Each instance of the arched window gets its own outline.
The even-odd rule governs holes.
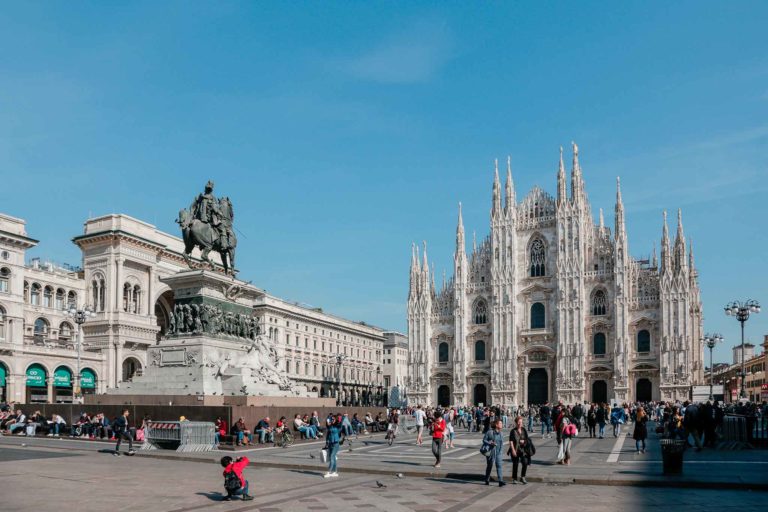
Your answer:
[[[5,338],[5,330],[6,314],[5,310],[1,307],[0,308],[0,340],[4,340]]]
[[[9,287],[11,273],[9,269],[5,267],[0,269],[0,292],[5,293],[9,293],[10,285]]]
[[[475,307],[475,324],[483,324],[487,323],[487,307],[485,301],[480,300]]]
[[[77,295],[74,291],[70,291],[67,296],[67,309],[73,309],[77,307]]]
[[[593,355],[606,355],[606,337],[604,333],[596,333],[593,338]]]
[[[447,342],[441,342],[438,347],[438,363],[447,363],[449,360],[449,346]]]
[[[132,296],[132,313],[137,314],[141,313],[141,289],[139,285],[135,285],[132,291],[133,295]]]
[[[45,286],[44,291],[43,306],[47,308],[52,308],[53,306],[53,288],[50,286]]]
[[[606,315],[607,304],[605,292],[602,290],[597,290],[593,292],[591,303],[592,314],[598,316]]]
[[[546,261],[546,255],[545,246],[542,240],[537,238],[531,243],[530,250],[530,277],[540,277],[546,275],[545,263]]]
[[[106,286],[105,279],[101,278],[99,282],[99,296],[98,307],[100,311],[104,311],[105,309]]]
[[[125,283],[123,287],[123,312],[129,312],[130,308],[131,294],[131,286],[129,283]]]
[[[538,302],[531,305],[531,314],[530,321],[531,329],[541,329],[545,328],[545,309],[544,304]]]
[[[31,293],[30,297],[31,297],[30,303],[35,306],[39,306],[41,303],[42,286],[38,283],[33,283],[31,289]]]
[[[67,322],[61,322],[59,329],[59,339],[62,340],[68,341],[72,339],[73,329],[71,325]]]
[[[45,336],[48,334],[49,326],[48,321],[41,317],[36,320],[34,324],[34,336]]]
[[[637,352],[641,353],[644,352],[650,352],[651,346],[651,340],[650,331],[643,329],[645,330],[640,330],[637,334]]]
[[[475,342],[475,361],[485,361],[485,341],[479,340]]]
[[[56,292],[55,301],[55,308],[59,310],[63,310],[64,309],[65,299],[65,293],[63,289],[59,288]]]

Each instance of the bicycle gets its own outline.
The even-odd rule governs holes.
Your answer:
[[[294,443],[294,438],[290,430],[285,429],[277,436],[275,443],[277,447],[286,448],[290,446]]]

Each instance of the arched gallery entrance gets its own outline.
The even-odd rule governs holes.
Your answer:
[[[487,398],[487,390],[485,384],[477,384],[474,388],[474,404],[477,405],[483,404],[484,405],[488,405]]]
[[[637,381],[636,386],[636,396],[635,394],[636,401],[643,402],[647,402],[652,400],[652,384],[650,380],[646,378],[642,378]]]
[[[529,404],[545,404],[548,400],[548,376],[545,368],[533,368],[529,371],[528,380],[528,395],[527,400]]]
[[[446,407],[450,405],[450,389],[448,385],[440,385],[437,391],[438,405],[442,407]]]
[[[602,380],[598,380],[593,382],[592,387],[592,402],[600,404],[601,403],[608,403],[608,396],[607,385],[606,381]]]

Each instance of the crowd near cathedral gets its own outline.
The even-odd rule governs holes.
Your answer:
[[[560,150],[556,198],[536,186],[518,203],[509,160],[503,189],[497,164],[492,189],[489,234],[468,253],[460,203],[452,277],[438,288],[430,271],[426,242],[422,254],[415,245],[412,251],[407,312],[409,352],[407,389],[411,401],[427,404],[537,404],[558,400],[568,403],[585,401],[610,402],[689,399],[690,386],[703,381],[702,306],[692,246],[686,242],[681,214],[678,209],[674,238],[670,236],[666,211],[660,219],[660,256],[647,240],[642,248],[653,255],[642,260],[631,256],[620,184],[617,178],[613,227],[606,226],[601,208],[595,223],[579,160],[578,147],[574,145],[569,179]]]

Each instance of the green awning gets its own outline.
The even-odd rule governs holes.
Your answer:
[[[80,387],[84,389],[95,389],[96,378],[95,374],[91,369],[86,368],[81,371]]]
[[[71,373],[66,367],[60,367],[55,370],[54,375],[54,387],[62,387],[67,388],[72,386],[72,377]]]
[[[46,371],[41,365],[35,364],[28,368],[26,373],[27,377],[26,385],[30,387],[46,387]]]
[[[0,365],[0,387],[4,387],[6,384],[6,371],[5,367],[1,364]]]

